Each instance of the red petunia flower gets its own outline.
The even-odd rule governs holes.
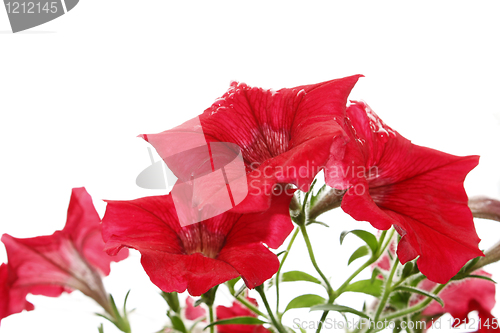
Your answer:
[[[227,184],[234,184],[231,190],[236,191],[236,196],[243,196],[244,200],[237,204],[241,200],[234,200],[237,205],[232,211],[244,213],[263,211],[269,207],[276,183],[292,183],[303,191],[307,191],[316,174],[325,167],[331,154],[342,156],[344,147],[344,133],[339,123],[345,116],[345,109],[348,95],[360,76],[359,75],[325,82],[276,91],[249,87],[242,83],[233,82],[228,91],[200,116],[170,130],[157,134],[141,135],[144,139],[151,143],[182,184],[188,182],[191,177],[206,173],[211,167],[215,172],[214,159],[208,153],[213,154],[214,144],[225,143],[236,145],[241,150],[226,154],[218,159],[222,160],[237,156],[241,152],[247,179],[238,178],[239,174],[229,178]],[[211,189],[199,190],[203,184],[198,185],[198,193],[208,194],[198,200],[224,201],[227,196],[226,186],[219,186],[216,194],[212,182],[208,182]]]
[[[200,305],[199,305],[195,307],[194,305],[194,301],[192,297],[188,296],[186,299],[185,318],[189,320],[196,320],[205,316],[206,314],[206,310]]]
[[[456,327],[465,323],[469,323],[468,314],[473,311],[478,311],[479,320],[478,325],[478,332],[500,332],[500,322],[491,313],[495,303],[495,284],[488,280],[477,278],[468,278],[464,280],[452,283],[440,292],[439,296],[445,304],[444,308],[434,300],[421,314],[435,320],[445,313],[448,313],[455,318],[453,327]],[[436,284],[428,280],[424,280],[418,287],[429,291],[434,288]],[[478,270],[472,274],[490,277],[492,275],[482,270]]]
[[[467,205],[468,199],[463,187],[463,182],[468,172],[478,164],[478,156],[458,157],[428,148],[415,145],[390,128],[363,102],[354,102],[347,110],[347,117],[343,127],[350,137],[343,157],[334,156],[326,173],[327,184],[335,188],[348,190],[343,197],[341,208],[358,221],[369,221],[376,229],[387,230],[393,225],[402,237],[397,250],[398,257],[403,264],[419,256],[418,265],[421,272],[431,280],[440,283],[445,283],[458,272],[467,261],[483,254],[478,248],[479,239],[475,231],[472,215]]]
[[[101,275],[109,275],[111,261],[119,261],[125,259],[128,255],[128,251],[121,252],[118,256],[112,257],[104,253],[104,244],[101,234],[100,218],[93,205],[92,200],[84,188],[73,189],[68,211],[67,222],[63,230],[54,232],[53,235],[22,239],[5,234],[1,238],[6,247],[8,258],[8,268],[10,273],[11,289],[16,290],[26,290],[32,294],[56,297],[65,292],[71,292],[76,289],[95,300],[106,309],[112,311],[109,307],[108,294],[104,291]]]
[[[217,320],[229,319],[231,318],[245,316],[258,317],[254,313],[236,301],[234,301],[231,307],[217,306],[216,311]],[[262,325],[217,325],[217,329],[218,333],[272,333]],[[247,297],[248,301],[256,306],[258,305],[257,301],[253,298]]]
[[[123,247],[134,248],[141,252],[141,263],[152,282],[165,292],[184,292],[187,288],[191,295],[198,296],[206,292],[212,287],[241,275],[249,289],[258,286],[271,277],[279,267],[279,260],[263,243],[272,248],[278,248],[293,229],[289,213],[290,195],[273,196],[273,203],[270,209],[263,213],[241,214],[227,212],[201,222],[183,227],[180,226],[171,195],[147,197],[129,201],[109,201],[103,221],[103,235],[108,253],[113,255]]]
[[[30,311],[34,309],[33,305],[25,299],[27,292],[25,289],[17,288],[15,289],[11,288],[11,284],[8,267],[6,264],[1,264],[0,267],[0,322],[4,318],[12,314],[18,313],[24,310]]]

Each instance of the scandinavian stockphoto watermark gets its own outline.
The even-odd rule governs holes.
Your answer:
[[[4,0],[5,6],[12,30],[14,33],[35,27],[55,19],[63,15],[71,10],[78,4],[79,0],[27,0]]]
[[[359,320],[352,319],[348,320],[338,320],[335,318],[326,318],[323,322],[310,320],[302,320],[299,318],[294,318],[292,329],[317,330],[320,324],[322,324],[322,330],[361,330],[372,329],[381,330],[387,328],[393,330],[396,328],[400,329],[421,330],[427,328],[427,323],[424,321],[412,321],[408,322],[402,321],[397,321],[399,322],[385,320],[376,322],[372,320],[363,319]]]
[[[243,160],[241,149],[237,144],[228,142],[207,142],[199,118],[196,117],[171,130],[159,134],[143,137],[154,146],[161,157],[160,161],[155,161],[149,148],[151,164],[138,175],[136,183],[139,187],[147,189],[166,189],[170,191],[181,226],[197,223],[230,210],[243,201],[248,196],[280,196],[285,192],[291,196],[297,188],[287,185],[297,179],[313,179],[320,171],[325,171],[330,179],[338,179],[342,182],[346,179],[369,179],[378,177],[377,167],[368,168],[361,166],[331,166],[326,172],[323,166],[314,165],[309,159],[302,165],[273,165],[254,162],[246,166]],[[350,191],[357,195],[362,195],[368,190],[365,182],[359,182],[350,187]],[[309,186],[305,181],[298,189],[306,192]],[[344,184],[339,184],[338,189],[345,190]]]
[[[402,320],[394,321],[385,320],[376,322],[372,320],[363,319],[359,320],[352,319],[348,320],[338,320],[334,318],[326,318],[323,322],[310,320],[302,320],[299,318],[293,318],[293,329],[299,329],[316,331],[321,322],[323,330],[368,330],[366,329],[380,330],[384,329],[414,331],[425,331],[429,329],[439,330],[444,329],[457,329],[476,330],[485,329],[498,330],[500,326],[498,319],[494,318],[488,318],[484,319],[471,317],[464,319],[454,318],[450,316],[445,318],[441,317],[433,321],[426,322],[425,320],[415,321],[406,321]]]

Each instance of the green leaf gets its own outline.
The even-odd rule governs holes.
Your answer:
[[[288,251],[284,250],[276,254],[277,258],[278,257],[286,253]]]
[[[169,316],[172,323],[173,328],[178,331],[183,333],[187,333],[187,330],[182,320],[178,315],[174,314],[175,315]]]
[[[383,275],[383,273],[381,269],[377,266],[376,265],[373,269],[371,277],[371,283],[375,283],[374,282],[377,278],[379,275]]]
[[[414,276],[410,281],[409,285],[413,287],[417,287],[419,283],[426,279],[427,279],[427,277],[421,274]],[[413,266],[416,267],[417,267],[417,265]]]
[[[351,256],[348,261],[348,265],[349,265],[355,260],[369,254],[369,250],[367,246],[362,246],[356,250]]]
[[[291,309],[300,308],[307,308],[311,307],[315,305],[322,304],[326,302],[326,300],[322,297],[318,295],[310,294],[305,294],[307,295],[302,295],[297,297],[290,301],[285,310],[284,313],[289,310]]]
[[[228,288],[232,296],[235,292],[234,288],[236,284],[241,278],[242,277],[237,277],[237,278],[230,280],[226,282]]]
[[[413,270],[414,265],[413,262],[409,261],[404,265],[402,273],[402,278],[406,278],[406,277],[410,276]]]
[[[375,279],[373,282],[371,279],[366,279],[368,280],[363,280],[355,282],[347,286],[346,290],[345,291],[365,293],[366,294],[371,295],[375,297],[381,297],[382,293],[383,283],[383,281],[379,279]]]
[[[321,284],[321,282],[316,278],[312,276],[307,273],[300,271],[291,271],[283,273],[281,280],[281,282],[285,282],[302,281],[312,282],[317,284]]]
[[[325,184],[320,188],[316,194],[311,196],[311,199],[310,202],[312,208],[316,202],[323,194],[323,193],[329,189]]]
[[[112,295],[109,295],[110,299],[111,306],[114,313],[117,317],[120,317],[120,314],[117,308],[116,304]]]
[[[327,224],[323,222],[315,220],[309,220],[307,224],[307,225],[314,224],[318,224],[329,228],[330,226]]]
[[[347,235],[347,234],[351,233],[355,235],[364,241],[369,247],[372,252],[372,253],[376,253],[377,250],[379,245],[377,239],[374,235],[367,231],[363,230],[354,230],[350,231],[345,231],[341,233],[340,240],[340,244],[342,244],[344,239]]]
[[[369,319],[370,319],[368,315],[364,313],[349,307],[340,305],[332,304],[325,304],[321,305],[317,305],[312,307],[310,311],[334,311],[342,313],[345,312],[352,313],[364,318]]]
[[[176,313],[180,313],[181,310],[178,297],[178,293],[176,292],[166,293],[168,292],[162,292],[161,294],[169,306],[171,310],[175,312]]]
[[[466,276],[466,278],[478,278],[482,279],[487,280],[495,284],[496,284],[496,281],[495,281],[489,277],[480,275],[475,275],[471,274],[471,275]]]
[[[128,319],[127,318],[128,314],[126,308],[128,298],[131,291],[131,290],[130,288],[126,295],[124,301],[123,308],[124,318]]]
[[[118,327],[118,323],[114,320],[110,318],[105,315],[98,313],[94,313],[94,314],[107,320],[112,323],[116,326]]]
[[[411,294],[407,292],[392,292],[390,296],[389,301],[388,303],[393,307],[399,310],[407,309],[408,305],[408,304]]]
[[[215,325],[227,325],[231,324],[250,325],[259,325],[268,323],[266,322],[254,317],[245,316],[243,317],[236,317],[228,319],[219,320],[209,324],[209,325],[205,326],[203,330],[204,330],[211,327]]]
[[[308,192],[306,192],[304,199],[304,201],[302,207],[302,214],[306,213],[305,212],[306,206],[307,208],[311,207],[310,205],[310,201],[308,201],[309,195],[310,197],[313,192],[313,189],[317,181],[317,179],[314,179],[310,187]]]
[[[240,286],[240,288],[234,295],[235,299],[236,298],[241,294],[242,294],[247,287],[244,283],[241,288]]]
[[[101,322],[101,324],[98,328],[98,332],[100,333],[104,333],[103,325]]]
[[[477,257],[471,260],[461,268],[459,272],[451,279],[454,280],[459,280],[463,279],[467,277],[468,273],[471,273],[471,271],[473,267],[478,261],[481,257]]]
[[[429,297],[435,300],[443,307],[444,307],[444,302],[438,296],[433,294],[429,292],[418,288],[406,286],[400,286],[395,289],[396,291],[401,290],[399,291],[404,291],[412,293],[415,293]]]

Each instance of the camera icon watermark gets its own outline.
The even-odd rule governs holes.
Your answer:
[[[146,135],[144,138],[153,144],[163,159],[155,162],[151,151],[149,151],[151,161],[151,165],[141,172],[136,179],[136,184],[142,188],[151,189],[171,189],[170,193],[172,197],[180,224],[184,226],[203,221],[230,210],[244,200],[248,193],[248,186],[245,166],[240,147],[234,143],[224,142],[206,142],[202,127],[198,117],[189,121],[169,131],[161,133],[159,141],[151,142]]]

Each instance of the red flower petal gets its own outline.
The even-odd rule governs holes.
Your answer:
[[[34,309],[33,305],[25,299],[27,292],[25,289],[11,287],[11,282],[9,278],[9,273],[8,268],[6,264],[1,264],[0,267],[0,322],[4,318],[12,314],[18,313],[24,310],[30,311]]]
[[[467,173],[478,164],[478,156],[458,157],[413,144],[383,123],[367,105],[361,102],[356,102],[347,109],[348,118],[344,127],[351,137],[343,159],[332,158],[331,167],[326,174],[330,186],[344,189],[350,187],[342,201],[342,209],[358,221],[368,221],[377,229],[387,229],[394,225],[403,238],[398,246],[398,256],[403,264],[419,255],[418,264],[420,271],[433,281],[445,283],[458,272],[467,261],[483,254],[478,248],[479,239],[476,234],[471,213],[467,205],[467,196],[463,187],[463,182]]]
[[[2,235],[2,241],[5,245],[9,259],[8,266],[13,277],[12,288],[27,289],[30,293],[54,297],[58,296],[63,292],[70,292],[76,289],[91,297],[102,296],[102,283],[99,273],[108,275],[110,262],[121,260],[127,256],[128,252],[122,253],[116,257],[111,257],[104,252],[104,242],[101,236],[100,219],[92,204],[92,200],[84,188],[73,189],[68,214],[68,221],[64,229],[49,236],[42,236],[24,239],[16,238],[6,234]]]
[[[166,292],[184,292],[187,288],[191,295],[197,296],[207,291],[212,287],[241,275],[250,288],[260,285],[277,271],[277,258],[262,243],[275,248],[283,242],[293,228],[289,214],[289,207],[291,196],[283,195],[274,199],[276,203],[271,210],[263,213],[239,214],[228,212],[198,223],[181,227],[176,217],[175,207],[171,195],[142,198],[130,201],[109,201],[103,221],[103,234],[108,253],[114,253],[122,247],[130,247],[139,250],[142,256],[141,263],[153,283]],[[265,260],[270,266],[263,269],[259,259]]]
[[[194,301],[192,297],[188,296],[186,300],[185,317],[189,320],[195,320],[202,317],[206,315],[206,310],[200,305],[195,307],[194,305]]]
[[[498,332],[499,328],[497,319],[490,314],[495,304],[495,284],[487,280],[476,278],[469,278],[467,279],[452,283],[438,294],[445,304],[444,308],[438,303],[434,301],[423,311],[422,315],[436,318],[445,313],[448,313],[461,322],[459,323],[469,323],[468,314],[473,311],[478,311],[482,325],[489,319],[489,325],[483,325],[477,332]],[[429,291],[434,288],[435,283],[425,280],[418,287]],[[480,269],[472,274],[490,277],[492,275]]]
[[[216,312],[217,320],[229,319],[236,317],[247,316],[256,317],[256,315],[238,302],[234,301],[231,307],[219,306],[216,308]],[[269,333],[271,332],[261,325],[217,325],[217,332],[220,333]],[[258,305],[256,300],[247,296],[248,301],[256,306]]]
[[[128,257],[128,250],[121,251],[117,256],[112,257],[103,253],[104,244],[101,233],[101,220],[93,205],[92,199],[84,188],[73,188],[68,211],[68,215],[66,224],[62,231],[73,243],[78,252],[83,254],[85,258],[92,266],[97,267],[106,277],[110,272],[110,263],[120,261]]]
[[[254,212],[266,210],[269,206],[274,185],[278,183],[292,183],[302,190],[307,191],[311,182],[319,171],[324,168],[331,153],[342,154],[342,145],[344,133],[338,121],[344,118],[347,97],[360,75],[349,77],[316,84],[275,91],[249,87],[244,84],[232,83],[230,89],[197,119],[193,119],[173,129],[157,134],[142,135],[142,137],[152,144],[170,168],[180,179],[188,177],[195,170],[208,170],[208,148],[199,137],[202,132],[207,142],[226,142],[236,144],[240,148],[246,168],[247,176],[246,184],[250,195],[235,207],[236,212]],[[173,156],[189,150],[190,155],[178,160]]]

